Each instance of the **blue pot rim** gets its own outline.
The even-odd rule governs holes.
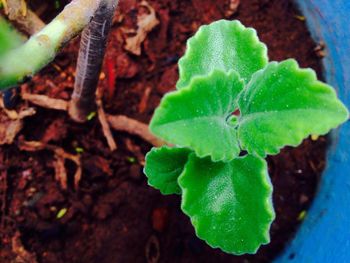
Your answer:
[[[350,122],[348,121],[339,129],[332,132],[331,137],[331,144],[327,153],[327,164],[321,180],[317,195],[304,221],[295,236],[286,249],[274,262],[279,263],[284,262],[307,263],[320,262],[327,263],[350,262]],[[326,81],[335,88],[341,100],[350,108],[350,27],[349,23],[350,15],[350,0],[297,0],[299,7],[306,19],[308,27],[315,41],[324,43],[326,47],[326,56],[323,60],[324,70]]]

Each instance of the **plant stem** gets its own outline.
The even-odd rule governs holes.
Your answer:
[[[0,16],[0,56],[1,56],[10,50],[15,48],[23,44],[24,40],[27,39],[23,35],[13,28],[12,27],[5,19]],[[19,98],[18,93],[18,87],[13,87],[2,92],[3,100],[4,105],[6,109],[14,109],[17,103]],[[11,3],[13,2],[8,2]]]
[[[93,111],[96,106],[95,103],[96,90],[103,61],[108,36],[111,26],[113,17],[118,1],[119,0],[102,0],[93,18],[87,27],[83,31],[81,39],[80,47],[77,65],[75,83],[69,109],[69,114],[75,121],[82,122],[86,122],[86,116]]]
[[[39,32],[30,38],[26,43],[19,47],[8,52],[0,57],[0,89],[5,89],[16,85],[31,77],[46,65],[53,60],[57,53],[63,46],[66,43],[79,33],[89,22],[95,11],[102,0],[73,0],[56,18]]]

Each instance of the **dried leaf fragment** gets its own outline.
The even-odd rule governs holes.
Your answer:
[[[155,11],[145,0],[140,3],[140,7],[144,7],[149,11],[148,15],[147,13],[141,14],[138,17],[138,23],[137,21],[138,28],[135,36],[129,37],[126,39],[126,43],[124,48],[128,51],[136,55],[141,55],[141,46],[148,34],[153,28],[159,24],[159,20],[157,19]]]
[[[149,131],[148,125],[133,119],[127,117],[122,115],[107,115],[107,119],[112,129],[119,131],[123,131],[140,137],[154,146],[161,146],[165,144],[165,142],[159,139],[155,136]]]
[[[149,99],[152,89],[152,87],[148,86],[144,91],[143,95],[138,106],[139,113],[144,113],[147,108],[148,103]]]
[[[107,141],[109,147],[111,151],[115,151],[117,149],[117,145],[113,137],[109,124],[107,120],[106,114],[103,107],[102,96],[102,90],[98,88],[97,93],[96,100],[98,115],[99,120],[102,127],[103,133]]]
[[[1,122],[0,129],[0,145],[8,144],[12,144],[16,136],[21,130],[23,126],[23,123],[21,119],[13,120],[9,119],[2,111],[0,114],[0,124]]]
[[[64,118],[59,118],[54,120],[47,126],[47,127],[41,140],[44,143],[46,143],[55,141],[59,141],[67,136],[68,130],[67,123],[66,123]]]
[[[37,263],[37,261],[36,256],[27,251],[24,247],[21,240],[20,233],[21,232],[16,232],[12,239],[12,251],[16,254],[16,258],[14,261],[14,262],[21,263]]]
[[[67,189],[67,173],[65,169],[64,162],[66,159],[70,160],[75,163],[77,167],[74,176],[74,184],[76,188],[81,180],[82,174],[82,169],[80,157],[79,155],[74,155],[66,152],[61,148],[57,146],[43,143],[39,141],[25,141],[24,139],[20,138],[18,147],[22,150],[33,152],[33,151],[48,150],[53,151],[55,155],[55,160],[54,164],[55,172],[55,178],[60,182],[63,189]]]
[[[225,13],[225,16],[228,17],[229,17],[236,13],[237,10],[240,4],[240,0],[229,0],[229,5]]]
[[[9,19],[15,22],[20,26],[20,28],[30,35],[32,35],[44,28],[45,24],[34,12],[29,9],[28,8],[26,3],[25,0],[8,0],[7,3],[6,7],[5,12]],[[3,0],[2,3],[6,3],[7,2]]]
[[[18,112],[14,110],[9,110],[5,109],[2,97],[0,100],[0,106],[1,110],[0,115],[0,145],[8,144],[12,144],[16,136],[21,130],[23,127],[23,118],[34,115],[36,113],[34,109],[33,108],[29,108],[23,109]]]
[[[40,106],[44,108],[59,110],[67,111],[68,107],[68,102],[64,100],[51,98],[45,95],[36,94],[32,94],[24,92],[23,91],[21,95],[23,100],[26,100],[36,105]]]
[[[55,159],[53,163],[54,168],[55,172],[55,178],[60,184],[63,189],[66,189],[67,187],[67,174],[65,166],[65,159],[61,156],[55,154]]]
[[[130,139],[128,137],[125,141],[126,148],[132,153],[134,154],[134,155],[137,159],[138,163],[144,166],[145,162],[145,157],[141,150],[140,146],[137,145],[133,143],[134,142]]]

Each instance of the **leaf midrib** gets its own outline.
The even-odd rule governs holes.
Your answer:
[[[250,121],[259,117],[260,116],[264,116],[274,115],[279,113],[294,112],[299,112],[310,111],[314,112],[325,111],[322,109],[316,109],[304,108],[301,108],[297,109],[291,109],[277,110],[261,112],[256,112],[245,115],[243,116],[242,114],[239,120],[239,125],[240,125],[245,122]]]
[[[214,115],[216,116],[203,116],[192,118],[187,118],[173,121],[165,122],[167,123],[157,124],[157,126],[163,126],[171,124],[175,124],[181,122],[199,120],[205,119],[204,120],[208,119],[209,120],[213,120],[221,122],[224,124],[227,124],[228,127],[229,125],[225,122],[226,118],[225,116],[218,116]],[[229,114],[230,113],[226,114],[229,115]]]

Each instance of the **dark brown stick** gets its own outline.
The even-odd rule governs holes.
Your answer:
[[[69,109],[70,116],[76,121],[81,122],[86,122],[86,116],[95,109],[95,95],[101,69],[105,51],[108,36],[111,26],[113,17],[118,1],[119,0],[102,0],[92,20],[89,24],[83,31],[81,39],[79,54],[78,58],[74,90],[70,104]]]

